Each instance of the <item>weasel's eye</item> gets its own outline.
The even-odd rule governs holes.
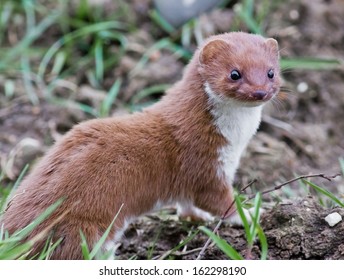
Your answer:
[[[267,74],[268,78],[271,79],[274,77],[274,73],[273,69],[270,69]]]
[[[231,79],[235,81],[240,79],[241,77],[241,75],[239,71],[235,70],[233,70],[232,72],[231,70],[230,77]]]

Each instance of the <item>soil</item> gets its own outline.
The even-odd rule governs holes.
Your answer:
[[[343,218],[344,208],[323,209],[312,197],[306,197],[293,203],[281,203],[267,211],[263,214],[261,223],[268,242],[268,259],[344,259],[344,224],[343,221],[331,228],[324,218],[331,213],[339,213]],[[169,220],[156,216],[150,216],[132,225],[123,238],[122,245],[117,252],[120,259],[126,259],[130,258],[143,259],[151,258],[156,259],[180,259],[195,260],[198,256],[207,239],[205,234],[199,233],[184,246],[175,251],[170,249],[176,248],[180,242],[190,237],[197,228],[198,224],[173,220]],[[219,235],[235,248],[243,257],[247,256],[247,243],[243,229],[224,225],[219,231]],[[222,259],[226,258],[219,248],[212,243],[205,252],[202,259]],[[260,246],[257,240],[250,254],[250,259],[260,259]],[[207,225],[213,228],[214,225]]]
[[[344,158],[344,69],[343,65],[344,51],[344,2],[340,0],[292,0],[278,2],[266,21],[265,34],[279,40],[282,57],[302,57],[333,58],[341,60],[341,66],[331,70],[289,70],[284,72],[283,100],[267,105],[259,132],[251,142],[241,162],[235,185],[240,188],[254,179],[259,181],[249,193],[281,183],[299,174],[323,173],[330,175],[340,173],[339,157]],[[325,221],[323,217],[335,211],[344,216],[344,210],[339,208],[328,209],[321,206],[315,193],[295,183],[265,197],[267,210],[262,217],[262,226],[268,240],[270,259],[344,259],[344,221],[331,228]],[[72,106],[62,106],[46,101],[41,92],[39,105],[33,106],[28,99],[20,77],[7,77],[0,75],[0,91],[4,92],[5,82],[9,78],[15,83],[15,91],[13,96],[0,95],[0,153],[1,167],[7,183],[15,181],[23,167],[41,156],[52,144],[75,124],[94,117]],[[112,111],[113,115],[126,112],[126,102],[131,101],[136,92],[156,84],[172,84],[180,78],[185,63],[176,56],[166,51],[158,51],[151,55],[146,66],[133,75],[132,71],[146,49],[155,42],[156,38],[165,36],[151,21],[146,13],[152,5],[151,1],[133,1],[130,20],[136,21],[140,29],[128,35],[130,51],[122,58],[117,68],[107,76],[103,84],[110,85],[119,77],[124,81],[120,94]],[[140,259],[157,258],[195,259],[207,239],[204,234],[197,234],[191,241],[174,252],[166,254],[196,230],[198,225],[178,220],[171,209],[162,213],[144,217],[130,226],[118,250],[119,258],[136,258]],[[75,77],[74,83],[77,87],[73,94],[61,87],[56,95],[67,96],[69,100],[85,103],[97,108],[106,95],[106,90],[93,89],[82,77]],[[220,10],[215,10],[200,17],[204,34],[228,31],[235,22],[232,5]],[[241,228],[222,226],[218,234],[244,255],[248,248]],[[344,182],[341,176],[329,182],[316,177],[313,181],[330,190],[342,199],[344,191]],[[206,251],[203,259],[223,259],[227,258],[216,246],[212,245]],[[254,245],[251,258],[259,258],[259,244]],[[208,224],[209,228],[215,228],[215,224]],[[162,93],[157,93],[154,98],[160,97]],[[196,48],[195,43],[190,49]]]

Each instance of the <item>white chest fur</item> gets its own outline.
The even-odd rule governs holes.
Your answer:
[[[245,106],[230,99],[226,100],[222,98],[217,94],[212,91],[208,83],[205,83],[205,90],[209,98],[209,103],[212,107],[211,112],[214,117],[214,123],[220,133],[225,137],[228,142],[228,144],[220,148],[218,152],[218,167],[217,172],[218,176],[223,178],[224,176],[228,184],[232,185],[235,173],[238,167],[241,156],[251,138],[256,132],[261,120],[262,105],[253,107]]]

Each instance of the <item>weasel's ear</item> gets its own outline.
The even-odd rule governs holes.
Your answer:
[[[275,53],[278,55],[279,54],[279,50],[278,43],[275,39],[271,38],[267,38],[265,42],[268,47]]]
[[[228,51],[228,43],[225,42],[225,41],[218,39],[216,40],[211,41],[204,46],[201,50],[200,54],[199,55],[199,60],[200,64],[206,64],[208,63],[216,57],[217,55],[222,53]]]

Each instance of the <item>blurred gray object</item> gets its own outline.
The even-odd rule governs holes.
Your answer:
[[[178,27],[192,18],[199,15],[204,12],[210,10],[221,3],[223,0],[154,0],[154,3],[157,9],[160,13],[169,23],[175,27]]]

